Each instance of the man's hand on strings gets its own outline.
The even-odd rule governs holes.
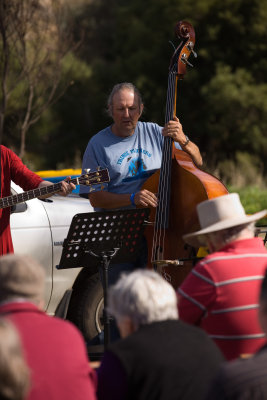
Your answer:
[[[177,142],[182,146],[187,142],[187,138],[183,131],[183,129],[182,125],[177,117],[175,116],[174,118],[167,123],[166,124],[163,129],[162,132],[163,136],[172,138],[175,142]]]
[[[135,205],[139,205],[145,207],[149,206],[152,207],[156,207],[157,205],[157,198],[155,194],[145,189],[144,189],[140,191],[136,193],[135,192],[134,201]]]

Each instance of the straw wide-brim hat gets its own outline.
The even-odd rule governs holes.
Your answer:
[[[183,236],[184,241],[194,247],[205,246],[206,244],[206,235],[218,231],[236,226],[248,224],[262,218],[267,214],[267,210],[263,210],[251,215],[246,215],[238,194],[236,193],[232,193],[201,202],[197,206],[197,211],[201,229],[195,232]]]

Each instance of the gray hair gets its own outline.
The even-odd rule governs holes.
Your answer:
[[[215,244],[219,242],[222,245],[226,245],[229,243],[242,237],[242,236],[245,230],[249,233],[251,233],[252,238],[255,234],[255,222],[253,222],[248,224],[244,224],[221,230],[210,233],[208,236],[210,238],[211,242],[215,243]]]
[[[137,330],[139,326],[155,322],[170,319],[178,319],[177,298],[175,291],[172,286],[157,273],[151,270],[147,270],[139,269],[127,275],[123,274],[114,286],[109,289],[108,298],[108,313],[112,315],[119,321],[126,317],[131,319]]]
[[[127,82],[122,82],[124,83],[119,83],[114,86],[111,92],[108,97],[107,104],[107,108],[108,116],[109,114],[112,118],[112,112],[113,98],[116,93],[124,89],[127,89],[133,92],[137,96],[138,100],[139,110],[141,109],[141,104],[143,104],[142,97],[140,92],[137,88],[136,86],[131,83]]]
[[[45,275],[44,268],[35,260],[29,256],[23,255],[8,254],[0,257],[0,302],[11,300],[15,298],[21,298],[38,304],[44,298],[45,284]]]

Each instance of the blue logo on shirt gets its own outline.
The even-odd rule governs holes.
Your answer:
[[[132,159],[129,166],[129,173],[131,176],[135,176],[141,174],[145,171],[147,170],[147,168],[145,164],[143,159],[141,158],[135,158],[137,159]]]

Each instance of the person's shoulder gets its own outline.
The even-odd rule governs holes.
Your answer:
[[[90,138],[89,143],[93,143],[102,141],[103,139],[104,138],[109,135],[110,131],[110,126],[106,127],[99,131]]]
[[[239,359],[226,363],[222,366],[221,373],[226,380],[230,379],[237,382],[241,379],[242,381],[248,378],[252,380],[261,376],[266,376],[267,370],[267,350],[266,348],[262,350],[248,358]]]
[[[159,132],[157,131],[161,131],[162,127],[157,124],[158,123],[150,122],[138,121],[138,124],[137,124],[140,129],[150,130],[154,131],[152,130]]]
[[[161,148],[163,142],[162,127],[155,123],[151,122],[145,122],[139,121],[137,125],[137,131],[139,135],[143,137],[144,136],[152,141],[152,143],[158,143]]]
[[[209,395],[207,396],[207,400],[220,399],[233,399],[237,400],[248,399],[265,399],[267,395],[267,382],[266,378],[267,368],[267,353],[266,350],[263,352],[258,352],[250,358],[244,359],[238,359],[222,363],[211,385]]]
[[[225,259],[226,253],[222,251],[217,251],[209,254],[208,254],[201,260],[196,264],[196,267],[199,269],[204,269],[210,264],[217,261]]]
[[[189,281],[189,278],[195,282],[195,279],[201,279],[203,284],[210,285],[214,285],[214,281],[218,280],[217,279],[217,275],[223,270],[224,263],[220,262],[224,260],[224,253],[216,252],[209,254],[199,261],[192,269],[181,285],[182,288],[187,285]]]
[[[11,150],[9,149],[5,146],[0,144],[0,147],[1,151],[8,152],[6,151]]]
[[[135,356],[135,354],[130,355],[129,353],[129,349],[131,349],[137,345],[146,346],[146,337],[150,337],[150,332],[152,324],[148,324],[143,326],[131,334],[125,337],[126,338],[121,338],[118,340],[110,343],[108,346],[107,350],[113,354],[114,354],[120,358],[122,354],[126,354],[130,357]],[[155,333],[152,329],[152,334]],[[146,331],[144,334],[144,330]]]
[[[214,385],[221,388],[222,386],[227,398],[233,398],[237,399],[248,398],[264,398],[267,394],[267,383],[266,379],[267,367],[267,351],[265,350],[258,353],[247,359],[240,359],[224,363],[223,363],[215,380]],[[258,397],[259,393],[261,397]]]
[[[209,272],[210,272],[210,265],[216,258],[216,253],[212,253],[207,255],[198,261],[196,264],[192,269],[187,276],[184,281],[186,281],[188,277],[194,277],[199,274],[205,274]]]
[[[190,337],[188,336],[199,338],[197,339],[201,342],[205,342],[212,343],[214,342],[212,341],[204,330],[198,327],[183,321],[179,319],[177,322],[177,329],[182,332],[185,336]]]
[[[189,343],[191,343],[191,344],[193,348],[195,343],[200,352],[200,350],[214,352],[219,354],[223,357],[219,349],[214,342],[207,334],[204,330],[197,326],[190,324],[179,319],[178,322],[178,326],[177,330],[179,330],[180,334],[184,336]]]
[[[56,317],[52,317],[48,316],[49,319],[51,324],[55,330],[62,331],[67,335],[70,337],[70,336],[78,338],[81,340],[83,340],[82,334],[81,333],[77,327],[71,322],[67,320],[64,320],[60,318]]]
[[[1,156],[10,157],[8,156],[12,156],[14,155],[15,157],[15,153],[12,150],[7,147],[3,145],[0,145],[1,149]]]

